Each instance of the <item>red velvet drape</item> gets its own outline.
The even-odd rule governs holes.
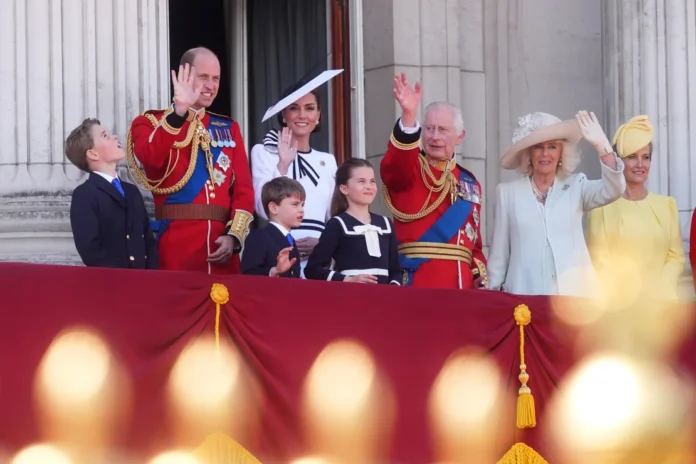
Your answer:
[[[221,311],[221,336],[232,339],[249,364],[263,392],[264,405],[259,435],[243,444],[265,462],[281,462],[301,455],[305,449],[300,414],[300,397],[305,376],[323,347],[338,338],[350,338],[362,342],[371,352],[394,394],[397,418],[389,453],[393,462],[410,463],[433,462],[433,448],[428,429],[427,398],[434,381],[448,357],[461,347],[476,347],[492,353],[507,380],[514,401],[519,383],[519,330],[513,318],[514,307],[523,302],[532,310],[532,323],[526,329],[526,361],[539,418],[543,417],[544,409],[562,376],[575,363],[573,331],[556,321],[545,297],[521,297],[493,291],[450,291],[239,276],[219,278],[199,274],[158,271],[133,271],[0,263],[0,442],[15,449],[41,439],[32,395],[35,370],[52,339],[66,327],[84,323],[101,333],[126,369],[133,386],[133,401],[128,424],[119,436],[119,445],[145,454],[171,446],[171,434],[164,391],[171,368],[186,343],[198,335],[215,333],[215,305],[209,296],[212,283],[223,283],[229,290],[230,300]],[[544,455],[547,447],[540,438],[544,425],[522,432],[516,429],[513,412],[499,426],[500,440],[507,448],[522,440]],[[693,337],[686,342],[685,364],[692,369],[696,343]]]

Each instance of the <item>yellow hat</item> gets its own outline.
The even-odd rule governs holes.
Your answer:
[[[633,154],[648,145],[653,139],[653,126],[646,115],[641,115],[633,118],[626,123],[620,126],[616,132],[613,139],[613,143],[616,147],[618,155],[622,158]]]

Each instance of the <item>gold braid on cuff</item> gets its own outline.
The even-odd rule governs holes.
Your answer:
[[[479,260],[475,258],[473,258],[474,264],[475,264],[482,279],[482,283],[485,285],[488,285],[488,281],[487,270],[485,264]]]
[[[244,242],[250,231],[250,225],[253,220],[253,215],[247,211],[241,210],[236,210],[232,219],[227,224],[228,231],[227,234],[237,238],[243,249],[244,246]]]
[[[399,142],[395,136],[394,132],[393,131],[390,137],[390,142],[397,148],[401,150],[411,150],[415,148],[419,148],[421,142],[420,138],[414,142],[409,144],[406,144]]]

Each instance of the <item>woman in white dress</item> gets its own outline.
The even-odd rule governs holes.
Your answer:
[[[495,209],[493,235],[488,262],[490,288],[525,295],[554,295],[597,296],[598,286],[583,233],[582,216],[590,210],[611,203],[620,197],[626,188],[623,163],[617,156],[594,114],[580,111],[574,120],[563,121],[547,113],[534,113],[519,119],[519,127],[515,130],[512,147],[502,156],[501,164],[504,169],[516,169],[524,175],[518,179],[498,185]],[[576,145],[583,137],[595,148],[601,162],[601,180],[590,180],[582,173],[572,174],[580,162]]]
[[[251,151],[251,167],[255,197],[255,211],[261,217],[267,220],[261,199],[261,192],[264,184],[274,178],[281,176],[287,176],[300,182],[306,191],[305,214],[301,226],[291,231],[300,253],[303,274],[309,256],[316,245],[330,215],[331,199],[334,191],[337,166],[336,159],[332,154],[313,149],[310,145],[310,135],[320,128],[321,109],[318,91],[299,82],[295,87],[286,91],[281,101],[289,102],[278,114],[278,121],[282,128],[279,134],[275,129],[267,133],[262,143],[254,146]]]

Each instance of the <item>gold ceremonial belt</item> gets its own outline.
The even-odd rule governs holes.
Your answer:
[[[461,261],[471,264],[472,256],[471,250],[463,246],[455,244],[444,244],[432,242],[412,242],[399,245],[398,252],[409,258],[422,258],[446,260]]]
[[[194,204],[165,204],[155,207],[155,218],[158,220],[207,220],[227,223],[230,218],[230,209],[216,205]]]

